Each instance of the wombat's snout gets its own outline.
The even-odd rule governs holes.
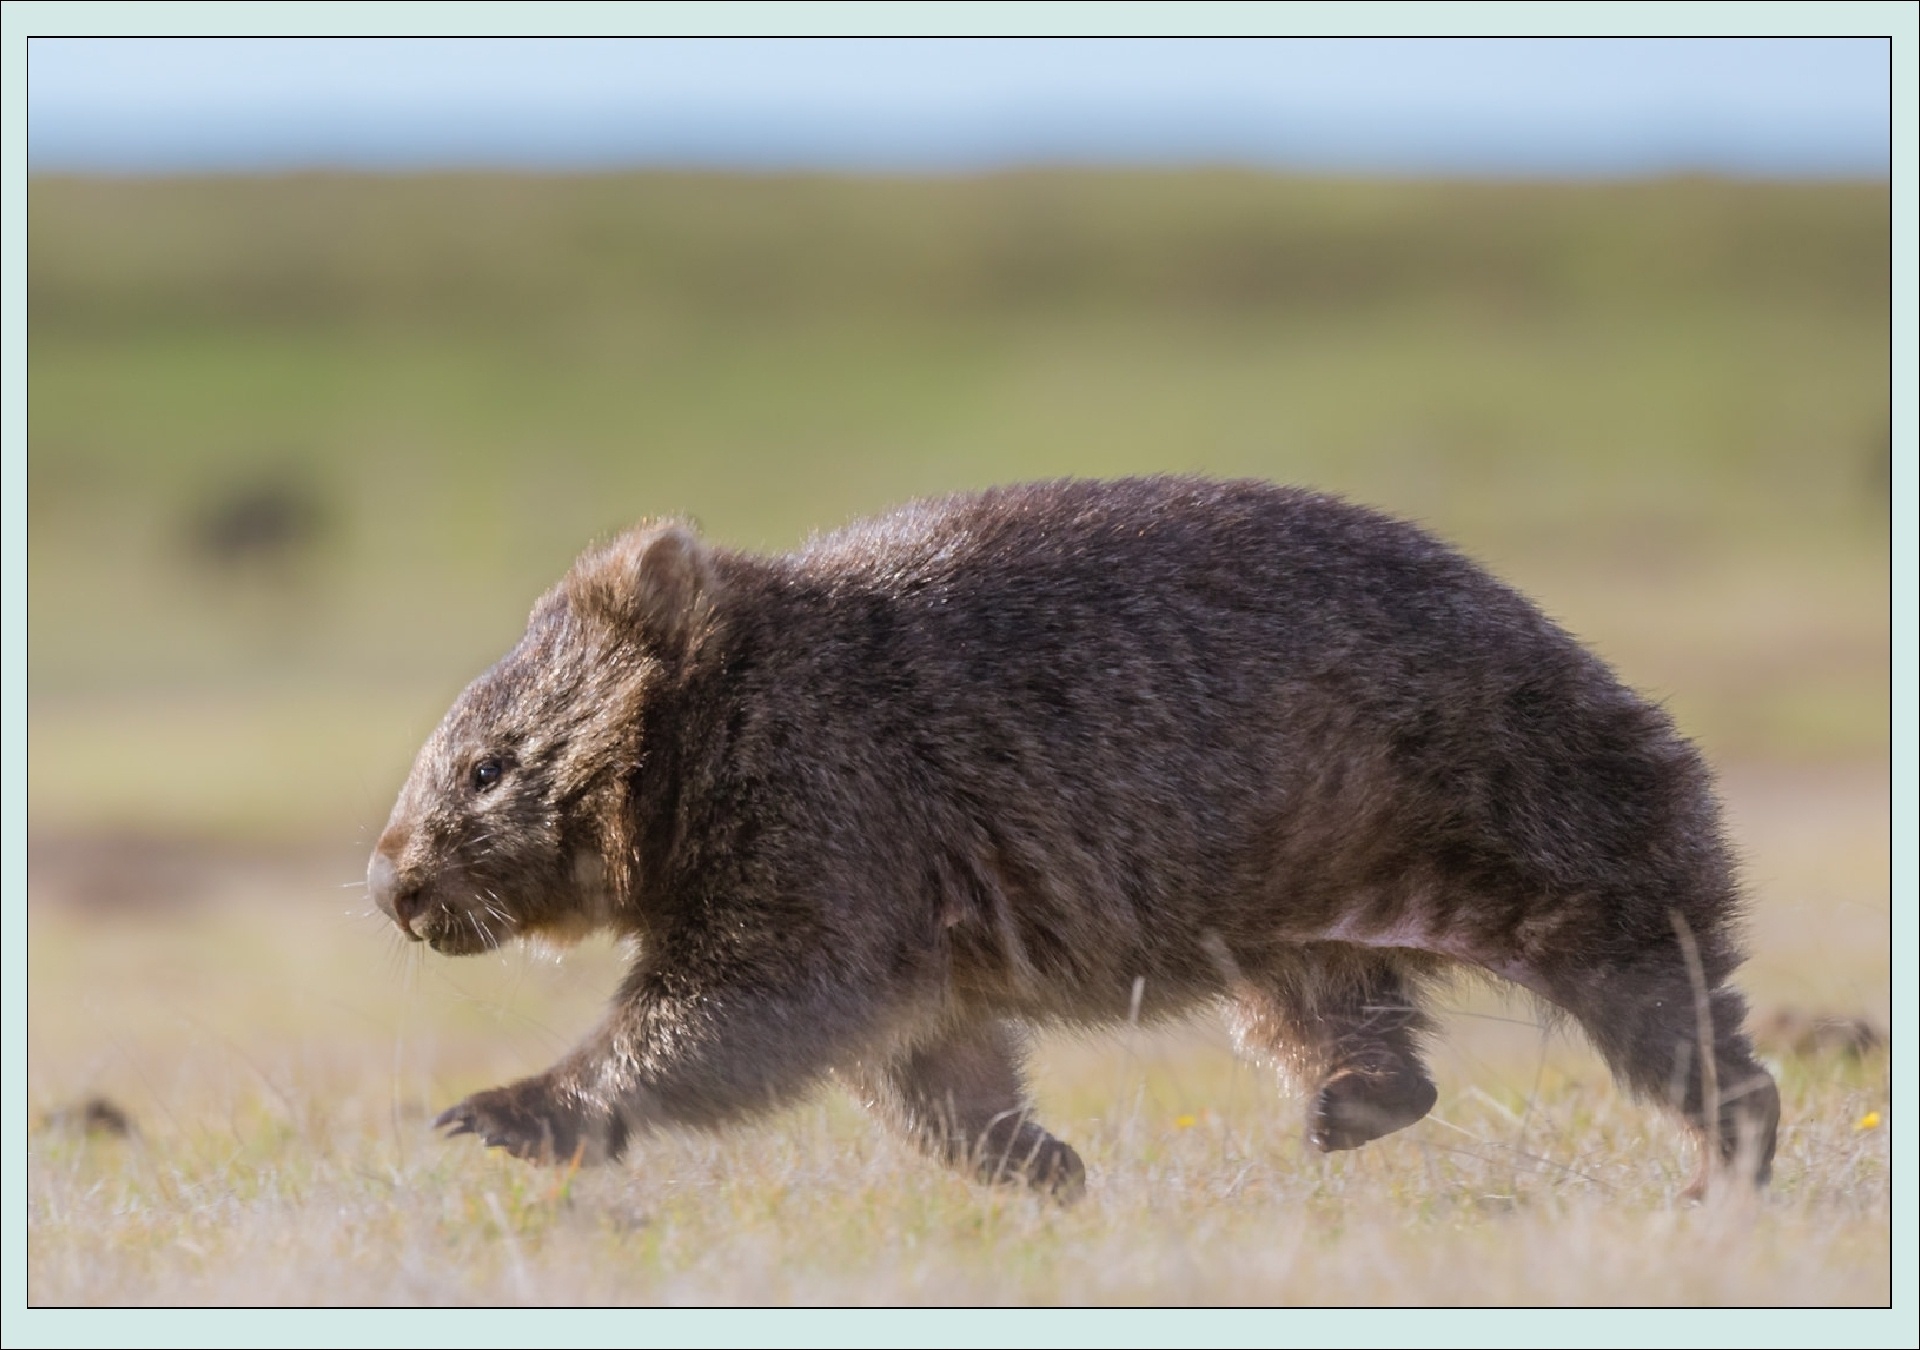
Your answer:
[[[422,909],[422,896],[418,889],[401,890],[397,870],[388,851],[387,843],[384,839],[373,853],[369,863],[367,878],[367,890],[370,897],[380,910],[390,916],[411,940],[422,941],[422,936],[414,931],[412,923]]]

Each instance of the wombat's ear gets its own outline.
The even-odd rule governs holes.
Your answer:
[[[599,619],[622,631],[636,632],[664,654],[677,655],[683,651],[710,609],[714,578],[706,547],[686,524],[672,521],[650,522],[630,530],[605,547],[581,556],[563,584],[570,607],[578,614]]]

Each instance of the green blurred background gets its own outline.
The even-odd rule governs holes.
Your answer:
[[[1720,764],[1884,763],[1888,747],[1889,199],[1886,183],[1765,183],[1683,179],[1597,184],[1310,180],[1244,172],[1031,172],[928,179],[674,174],[34,178],[29,195],[29,825],[36,839],[117,837],[362,847],[384,817],[413,752],[459,688],[514,641],[531,602],[590,540],[645,514],[688,513],[719,541],[771,550],[915,494],[1051,475],[1193,471],[1314,484],[1426,522],[1493,566],[1668,706]]]

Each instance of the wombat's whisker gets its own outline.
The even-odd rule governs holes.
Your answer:
[[[484,898],[481,902],[481,909],[487,916],[505,926],[511,926],[511,920],[499,896],[489,888],[483,892]]]

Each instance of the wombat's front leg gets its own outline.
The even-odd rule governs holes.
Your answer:
[[[989,1182],[1020,1181],[1057,1200],[1070,1201],[1084,1192],[1084,1167],[1076,1152],[1033,1121],[1020,1070],[1021,1047],[1017,1032],[999,1022],[962,1023],[878,1063],[863,1063],[837,1071],[871,1112],[940,1160]]]
[[[688,974],[694,963],[666,943],[648,964],[629,975],[606,1022],[586,1043],[546,1073],[474,1095],[442,1114],[436,1123],[453,1135],[470,1133],[521,1158],[562,1164],[616,1160],[634,1135],[658,1125],[714,1126],[791,1101],[825,1073],[832,1061],[871,1041],[875,994],[847,972],[824,960],[814,970],[787,963],[774,967],[706,950],[704,980]]]

